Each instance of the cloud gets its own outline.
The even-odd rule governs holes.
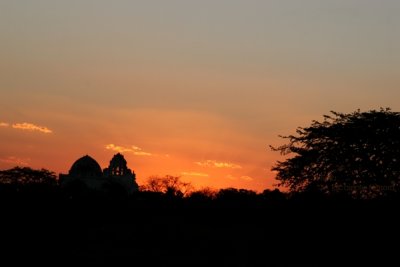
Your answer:
[[[109,144],[104,147],[108,150],[110,150],[115,151],[121,153],[127,152],[131,152],[134,151],[130,148],[126,148],[121,146],[117,146],[113,144]]]
[[[254,179],[252,177],[248,176],[241,176],[240,179],[247,181],[253,181]]]
[[[204,177],[208,177],[209,175],[205,173],[193,172],[182,172],[181,175],[188,176],[195,176]]]
[[[24,158],[24,159],[13,156],[11,156],[4,158],[0,158],[0,162],[1,162],[12,165],[19,165],[26,166],[30,164],[28,162],[31,160],[28,158]]]
[[[253,181],[254,179],[252,177],[248,176],[244,176],[236,177],[232,175],[228,175],[225,177],[231,180],[240,180],[249,181]]]
[[[53,131],[48,128],[43,126],[39,126],[31,123],[23,122],[25,123],[15,123],[11,125],[12,128],[21,130],[32,131],[37,131],[48,134],[52,133]],[[10,125],[9,123],[5,122],[0,122],[0,127],[9,127]]]
[[[240,169],[243,167],[240,165],[228,162],[219,162],[215,160],[204,160],[206,161],[195,162],[195,164],[196,164],[203,167],[222,168]]]
[[[23,123],[18,123],[12,124],[12,128],[17,129],[31,131],[37,131],[47,134],[53,133],[51,132],[53,131],[48,128],[43,126],[39,126],[31,123],[27,123],[25,122]]]
[[[154,154],[147,152],[143,151],[141,148],[133,145],[134,146],[128,147],[118,146],[114,144],[108,144],[104,147],[108,150],[117,151],[115,152],[124,153],[131,153],[138,156],[151,156]]]
[[[237,177],[235,177],[232,175],[228,175],[225,177],[231,180],[237,180]]]

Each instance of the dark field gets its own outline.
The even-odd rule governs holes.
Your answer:
[[[95,198],[69,199],[52,196],[3,198],[1,202],[2,250],[2,261],[16,265],[25,264],[44,264],[78,266],[83,265],[166,266],[339,266],[351,264],[357,266],[373,263],[384,266],[398,261],[399,222],[397,200],[375,201],[347,201],[313,199],[301,200],[281,200],[273,203],[266,201],[251,201],[227,202],[214,200],[209,202],[140,195],[122,199]]]

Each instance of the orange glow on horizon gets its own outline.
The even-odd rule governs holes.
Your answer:
[[[247,134],[246,129],[241,129],[225,118],[209,113],[200,112],[174,111],[139,109],[133,111],[121,110],[106,111],[94,108],[93,112],[101,116],[103,120],[83,120],[76,116],[66,119],[60,125],[55,121],[49,124],[55,131],[50,135],[45,135],[38,131],[17,131],[11,127],[2,127],[2,133],[12,135],[14,140],[24,140],[32,145],[26,146],[12,142],[4,145],[4,154],[0,156],[0,169],[10,168],[16,165],[23,165],[35,168],[45,168],[60,173],[67,173],[75,160],[87,154],[97,160],[102,168],[107,167],[113,155],[117,153],[122,153],[126,159],[129,167],[136,173],[138,185],[144,184],[149,176],[163,176],[167,175],[180,176],[183,180],[191,183],[196,188],[210,187],[216,189],[232,187],[255,190],[260,192],[267,188],[272,188],[275,183],[273,173],[268,171],[277,155],[267,150],[265,139],[256,140]],[[140,125],[139,130],[131,125]],[[52,116],[48,115],[48,120],[52,121]],[[54,116],[58,117],[57,111]]]

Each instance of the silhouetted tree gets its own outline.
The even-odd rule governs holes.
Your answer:
[[[183,197],[189,194],[193,189],[192,185],[188,182],[183,182],[179,176],[173,176],[167,175],[163,177],[154,176],[149,177],[145,185],[144,184],[141,188],[142,191],[159,192],[163,193],[170,196]]]
[[[242,205],[255,204],[258,198],[257,193],[254,191],[245,189],[228,188],[219,190],[216,196],[216,200],[222,203],[229,205]]]
[[[211,188],[207,187],[206,187],[195,191],[191,192],[189,196],[191,199],[202,200],[212,200],[216,198],[217,192],[217,191]]]
[[[52,186],[57,184],[56,176],[54,172],[44,169],[37,170],[26,167],[16,167],[6,170],[0,171],[0,184],[19,185],[32,185],[37,184],[46,185],[50,185]]]
[[[305,128],[299,127],[296,135],[280,136],[289,140],[288,144],[283,145],[276,148],[271,146],[274,151],[280,151],[282,155],[296,154],[283,161],[278,161],[272,170],[277,172],[276,179],[280,181],[279,185],[288,187],[293,192],[300,192],[309,191],[330,194],[334,193],[348,195],[355,198],[374,198],[380,196],[389,195],[399,190],[400,180],[400,113],[381,108],[379,111],[373,110],[366,112],[357,111],[347,114],[331,111],[332,115],[325,115],[323,122],[313,121],[311,126]]]
[[[262,198],[263,199],[270,202],[281,202],[286,200],[287,196],[278,189],[277,188],[273,190],[267,189],[265,189],[260,195]]]

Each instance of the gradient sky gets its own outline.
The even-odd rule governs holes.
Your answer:
[[[296,127],[308,125],[313,119],[320,119],[331,110],[347,112],[385,107],[400,111],[400,1],[394,0],[224,0],[112,1],[0,0],[0,169],[21,165],[50,169],[57,172],[66,172],[77,158],[89,153],[105,168],[115,151],[122,151],[141,184],[151,175],[180,175],[198,187],[238,187],[262,191],[276,182],[270,168],[280,156],[267,147],[283,143],[277,136],[294,133]]]

